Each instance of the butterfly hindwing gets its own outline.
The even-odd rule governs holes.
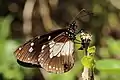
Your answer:
[[[63,73],[68,71],[73,67],[74,63],[74,54],[73,56],[74,49],[74,45],[73,41],[72,41],[68,38],[69,37],[65,35],[65,32],[63,32],[63,33],[59,35],[47,43],[43,45],[43,47],[38,58],[38,61],[41,66],[47,71],[50,72],[59,73]]]

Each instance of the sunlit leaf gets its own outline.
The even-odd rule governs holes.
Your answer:
[[[90,47],[87,49],[88,53],[93,53],[94,54],[96,50],[95,46],[91,46],[93,47]]]
[[[94,61],[93,57],[89,56],[84,56],[81,60],[81,62],[85,67],[90,68],[94,66]]]

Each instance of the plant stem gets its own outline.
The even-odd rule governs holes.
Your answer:
[[[94,80],[94,68],[93,67],[89,68],[88,68],[84,66],[84,69],[82,75],[83,80]],[[87,50],[88,49],[88,45],[85,45],[84,52],[85,57],[86,56],[90,56]]]

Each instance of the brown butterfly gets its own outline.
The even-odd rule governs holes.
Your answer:
[[[61,29],[53,31],[47,34],[40,36],[38,36],[30,40],[21,46],[15,51],[15,55],[17,59],[17,61],[20,65],[28,67],[35,67],[42,68],[49,72],[58,73],[63,73],[68,71],[73,67],[74,63],[74,42],[75,44],[74,40],[76,40],[76,34],[78,34],[78,32],[76,32],[76,28],[77,26],[75,20],[73,20],[68,26],[68,28]],[[84,9],[79,12],[79,14],[80,14],[84,12],[85,13],[86,11]],[[75,18],[76,20],[76,17]]]

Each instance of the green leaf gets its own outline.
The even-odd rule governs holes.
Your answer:
[[[89,53],[95,53],[96,49],[96,47],[94,46],[90,47],[89,46],[87,50],[88,52]]]
[[[91,68],[94,66],[95,62],[93,58],[94,57],[89,56],[85,56],[81,59],[81,63],[82,63],[84,67]]]
[[[109,38],[108,40],[107,38],[107,43],[109,52],[113,54],[114,55],[119,55],[120,53],[120,40],[115,40],[111,38]]]
[[[100,71],[104,71],[110,73],[120,73],[120,60],[110,59],[103,59],[105,60],[100,60],[96,62],[96,68]]]

